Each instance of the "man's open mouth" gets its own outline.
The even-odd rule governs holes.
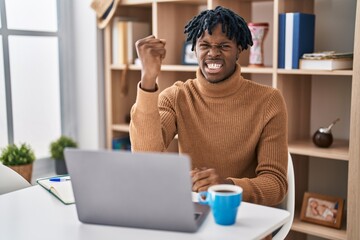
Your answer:
[[[206,61],[205,63],[209,73],[217,73],[222,70],[223,64],[221,62],[217,61],[218,62],[212,61]]]
[[[209,63],[211,64],[207,64],[207,67],[210,69],[218,69],[222,67],[222,64],[214,63]]]

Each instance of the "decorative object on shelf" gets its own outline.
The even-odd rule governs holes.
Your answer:
[[[315,22],[315,15],[297,12],[295,13],[283,13],[279,14],[279,30],[278,53],[278,67],[288,69],[299,69],[299,61],[304,53],[312,53],[314,50]]]
[[[331,130],[334,125],[341,119],[338,118],[332,122],[329,126],[325,128],[323,127],[319,128],[314,134],[313,137],[313,141],[315,145],[319,147],[326,148],[331,146],[333,142],[333,136]]]
[[[34,152],[30,146],[29,144],[23,143],[18,148],[18,146],[14,144],[10,144],[4,148],[2,150],[0,157],[0,162],[1,162],[5,165],[11,168],[18,173],[23,177],[30,183],[31,183],[33,164],[35,160],[35,156]]]
[[[269,28],[269,24],[267,23],[248,23],[248,26],[251,32],[252,36],[253,45],[250,49],[249,63],[249,67],[263,67],[264,65],[264,56],[263,51],[264,47],[263,44]]]
[[[301,220],[313,223],[331,227],[336,228],[341,228],[341,226],[343,211],[344,200],[342,198],[318,194],[316,193],[305,192],[304,195],[301,212],[300,218]]]
[[[98,28],[102,29],[105,28],[110,21],[114,15],[120,0],[93,0],[90,6],[95,11],[97,19],[97,24]]]
[[[119,90],[120,90],[119,92],[122,97],[126,97],[128,93],[128,82],[127,75],[129,67],[129,64],[126,64],[124,69],[122,70],[120,78]]]
[[[192,43],[190,42],[185,42],[183,47],[182,62],[185,65],[198,65],[197,59],[194,51],[191,50],[192,46]]]
[[[71,138],[66,136],[62,136],[55,141],[51,142],[50,146],[50,150],[51,158],[55,160],[55,166],[56,174],[68,174],[68,173],[66,165],[64,158],[64,150],[66,147],[77,148],[77,143]]]

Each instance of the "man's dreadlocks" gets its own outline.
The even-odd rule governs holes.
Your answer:
[[[188,34],[186,41],[192,41],[192,49],[193,51],[196,44],[197,39],[203,35],[203,34],[206,29],[211,36],[213,28],[219,23],[223,24],[222,25],[222,32],[231,40],[235,38],[237,45],[240,45],[242,50],[248,49],[248,45],[252,46],[253,45],[251,33],[244,19],[232,11],[226,8],[218,6],[213,10],[207,10],[203,11],[198,15],[193,18],[185,27],[184,33]]]

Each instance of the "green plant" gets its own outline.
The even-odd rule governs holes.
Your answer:
[[[64,153],[63,153],[65,148],[68,147],[76,148],[77,147],[77,143],[71,138],[66,136],[61,136],[60,138],[50,144],[50,150],[51,156],[53,159],[64,160]]]
[[[34,152],[31,147],[28,144],[22,143],[19,148],[18,146],[14,144],[10,144],[4,148],[3,147],[2,152],[0,157],[0,161],[5,165],[10,166],[23,165],[33,163],[35,160],[35,156]]]

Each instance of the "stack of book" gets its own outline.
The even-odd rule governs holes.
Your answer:
[[[325,52],[310,53],[304,54],[300,60],[300,64],[299,68],[301,69],[312,70],[339,70],[352,69],[353,65],[353,53],[337,53],[334,51],[327,51]]]
[[[135,46],[135,42],[140,39],[145,37],[151,34],[151,28],[149,22],[142,22],[135,19],[123,18],[119,17],[115,17],[113,21],[112,30],[112,61],[114,65],[121,64],[134,64],[136,60],[137,56]]]

